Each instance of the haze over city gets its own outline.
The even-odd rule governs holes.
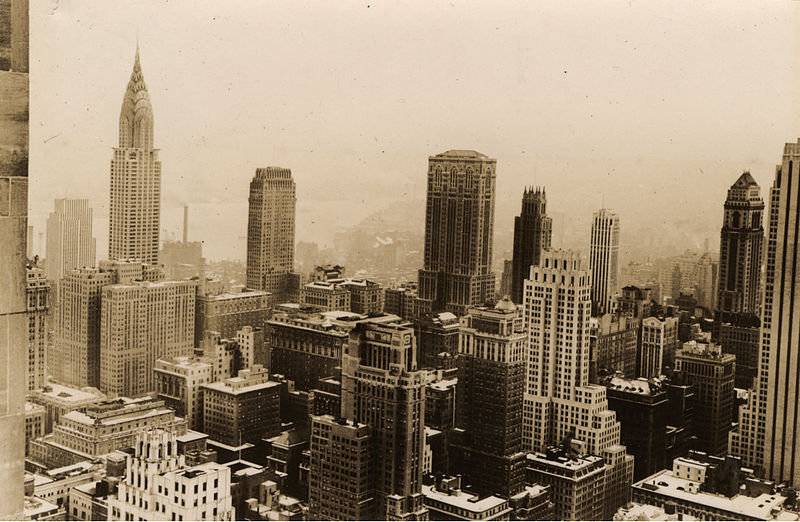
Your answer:
[[[550,213],[554,216],[554,246],[586,248],[592,212],[604,204],[617,210],[624,225],[623,243],[669,222],[686,226],[698,249],[707,237],[715,250],[726,188],[746,168],[764,189],[770,185],[780,145],[800,127],[797,56],[800,6],[794,2],[670,2],[555,2],[480,4],[446,2],[402,4],[371,2],[270,4],[269,8],[249,2],[60,2],[49,0],[31,4],[31,150],[30,223],[41,233],[55,197],[89,197],[95,214],[98,259],[107,252],[108,164],[116,142],[119,105],[138,39],[145,77],[155,112],[155,139],[163,164],[162,228],[179,238],[183,204],[190,205],[189,240],[204,241],[204,255],[211,260],[244,258],[248,184],[256,168],[274,164],[291,168],[297,183],[297,239],[330,245],[332,234],[398,201],[419,201],[418,211],[407,216],[411,227],[422,230],[427,157],[454,147],[477,150],[498,160],[496,224],[498,242],[519,210],[519,194],[525,185],[546,186]]]

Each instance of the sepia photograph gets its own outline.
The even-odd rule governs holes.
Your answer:
[[[500,1],[0,0],[0,520],[225,521],[403,520],[622,521],[800,520],[800,0],[566,0]]]

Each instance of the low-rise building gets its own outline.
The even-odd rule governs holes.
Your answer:
[[[300,303],[303,305],[317,306],[326,311],[351,310],[351,295],[349,291],[336,282],[330,281],[313,281],[302,286],[300,292]]]
[[[690,458],[678,458],[673,461],[672,469],[660,471],[632,485],[634,502],[672,509],[678,514],[704,520],[800,520],[800,514],[785,509],[786,496],[776,491],[773,483],[757,479],[750,469],[731,465],[739,459],[729,458],[706,461]],[[691,456],[702,458],[704,454],[695,453]]]
[[[34,439],[41,437],[44,433],[43,430],[45,419],[45,410],[42,406],[28,402],[25,402],[25,441],[26,455],[28,454],[29,446],[29,442]]]
[[[578,455],[550,449],[547,453],[529,454],[527,458],[527,482],[551,486],[551,499],[554,504],[554,520],[604,520],[604,503],[600,500],[606,497],[605,491],[608,468],[602,457],[589,455]]]
[[[63,385],[50,380],[43,388],[28,393],[28,400],[45,408],[44,434],[51,433],[54,425],[58,423],[62,415],[71,411],[84,411],[88,407],[106,400],[106,396],[96,388],[86,387],[79,389]]]
[[[511,515],[513,511],[508,499],[501,498],[493,495],[481,497],[461,490],[461,476],[454,477],[444,477],[435,481],[431,484],[423,484],[422,489],[425,505],[428,509],[431,520],[511,520]]]
[[[116,450],[132,446],[139,432],[150,427],[162,427],[177,430],[181,435],[187,429],[185,420],[176,416],[174,411],[166,407],[164,402],[150,397],[143,397],[138,399],[121,398],[100,403],[86,408],[85,412],[71,411],[61,417],[60,423],[55,426],[52,433],[31,441],[30,448],[30,459],[48,468],[55,468],[70,465],[85,460],[90,460],[110,454]]]
[[[170,357],[156,361],[154,369],[156,382],[156,392],[159,399],[164,401],[167,406],[175,411],[177,415],[186,419],[188,428],[202,430],[203,392],[202,385],[215,381],[214,368],[214,361],[209,358],[194,355],[192,356],[184,356]]]
[[[204,337],[204,332],[208,330],[217,332],[224,338],[234,338],[239,330],[246,326],[261,328],[269,317],[270,311],[270,292],[248,290],[238,293],[202,294],[198,291],[195,310],[194,345],[199,346]]]

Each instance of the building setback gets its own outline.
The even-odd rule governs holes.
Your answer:
[[[328,415],[312,417],[311,428],[309,474],[309,510],[310,520],[377,520],[381,518],[375,511],[375,478],[371,473],[374,468],[370,460],[372,455],[370,428],[366,425]]]
[[[541,258],[542,251],[550,249],[552,236],[552,219],[546,215],[546,198],[545,189],[535,188],[526,188],[523,194],[521,212],[519,216],[515,217],[512,268],[511,290],[510,297],[515,304],[523,304],[524,280],[530,275],[530,266],[538,264]]]
[[[451,150],[428,158],[427,191],[424,266],[419,272],[419,297],[429,303],[430,311],[450,311],[457,315],[464,315],[469,307],[482,305],[494,296],[495,277],[491,270],[495,197],[496,160],[474,151],[466,150]]]
[[[247,239],[247,257],[246,286],[251,289],[265,291],[271,293],[274,303],[282,303],[287,301],[297,289],[292,287],[295,281],[292,275],[294,267],[295,217],[296,198],[295,193],[295,184],[289,169],[277,167],[258,168],[254,177],[250,184]]]
[[[144,263],[159,264],[161,173],[161,163],[158,157],[159,150],[154,148],[154,119],[149,95],[142,73],[137,46],[133,70],[123,99],[119,121],[119,142],[113,153],[111,163],[109,229],[109,259],[135,259]]]
[[[526,452],[540,452],[569,438],[581,441],[585,453],[603,458],[609,467],[603,504],[605,511],[601,518],[609,519],[620,505],[628,501],[633,475],[633,459],[620,444],[620,426],[613,411],[608,409],[605,386],[589,384],[591,296],[590,275],[577,252],[556,250],[545,252],[539,265],[531,267],[531,273],[525,284],[524,314],[528,336],[528,356],[523,415],[523,447]]]

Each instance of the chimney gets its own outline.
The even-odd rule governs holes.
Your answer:
[[[188,205],[184,205],[184,209],[183,230],[183,244],[185,245],[187,244],[188,226]]]

